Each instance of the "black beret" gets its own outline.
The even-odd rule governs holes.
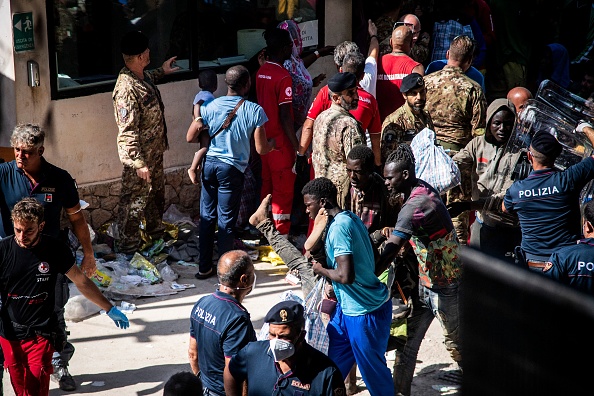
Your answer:
[[[122,38],[120,44],[121,52],[126,55],[138,55],[144,52],[148,47],[149,41],[148,37],[139,31],[132,31],[125,34]]]
[[[413,89],[420,87],[424,87],[424,83],[423,76],[417,73],[411,73],[403,78],[400,90],[401,93],[405,93]]]
[[[299,303],[291,300],[282,301],[273,306],[268,312],[266,316],[264,322],[272,324],[289,324],[298,321],[304,321],[304,310],[303,306]]]
[[[331,77],[328,82],[328,87],[331,92],[335,93],[339,93],[343,91],[357,86],[357,79],[354,73],[347,72],[342,73],[338,73]]]
[[[552,159],[557,158],[560,154],[562,150],[562,145],[558,141],[555,136],[545,131],[538,131],[532,139],[531,143],[531,147],[535,150],[544,155],[548,158]]]

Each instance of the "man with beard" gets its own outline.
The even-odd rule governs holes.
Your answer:
[[[343,207],[349,188],[349,179],[346,169],[346,156],[354,146],[365,142],[365,137],[358,122],[348,110],[357,109],[359,99],[357,85],[357,77],[351,72],[335,74],[328,82],[329,95],[333,101],[331,107],[319,114],[314,123],[314,128],[312,148],[312,162],[316,177],[325,177],[329,179],[336,185],[338,192],[337,198],[339,206]]]
[[[412,73],[403,78],[400,90],[406,102],[394,112],[389,115],[384,121],[382,127],[381,150],[382,164],[385,163],[387,157],[399,144],[405,142],[410,143],[415,135],[425,128],[434,129],[433,123],[430,114],[424,110],[426,101],[426,97],[427,91],[424,82],[423,76],[417,73]]]
[[[520,244],[522,235],[520,230],[518,216],[510,214],[503,216],[500,210],[502,200],[507,189],[513,182],[509,176],[502,182],[500,175],[505,174],[507,169],[513,168],[520,157],[519,153],[513,154],[505,150],[508,141],[512,133],[515,119],[515,106],[506,99],[496,99],[489,106],[487,110],[487,130],[485,135],[474,138],[460,151],[453,158],[463,174],[471,176],[472,197],[470,201],[453,202],[447,206],[449,213],[453,217],[466,210],[476,210],[476,219],[471,226],[470,246],[478,249],[485,253],[506,261],[513,263],[514,259],[512,254],[516,246]],[[495,199],[500,203],[491,205],[494,210],[485,209],[485,204],[488,199]]]
[[[459,246],[451,219],[437,191],[425,182],[416,178],[414,156],[409,145],[401,143],[388,158],[384,170],[385,182],[392,198],[404,194],[404,202],[393,230],[387,241],[383,251],[376,263],[375,274],[378,275],[387,269],[403,245],[409,242],[417,256],[419,271],[419,285],[418,295],[412,294],[412,314],[407,319],[407,340],[402,354],[397,356],[393,373],[395,392],[406,396],[410,395],[416,360],[422,340],[434,317],[439,319],[443,332],[446,346],[454,361],[461,364],[460,321],[458,307],[459,284],[461,276],[461,260],[458,254]]]

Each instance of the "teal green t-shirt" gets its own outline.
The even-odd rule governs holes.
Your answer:
[[[354,263],[355,279],[351,285],[333,282],[334,291],[345,315],[352,316],[358,316],[373,312],[389,299],[389,293],[385,284],[381,282],[375,274],[375,266],[373,250],[367,229],[362,221],[353,213],[349,211],[343,211],[336,215],[330,222],[325,242],[327,261],[329,267],[335,269],[337,265],[335,257],[352,254]]]

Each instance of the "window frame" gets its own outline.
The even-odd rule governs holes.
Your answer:
[[[46,18],[47,22],[46,27],[48,42],[48,57],[50,77],[50,84],[51,100],[67,99],[86,96],[113,91],[117,78],[117,73],[113,80],[107,80],[95,83],[91,83],[77,87],[58,89],[58,74],[56,58],[57,54],[56,31],[56,21],[54,17],[54,5],[58,0],[46,0]],[[197,46],[198,40],[192,39],[190,45],[190,53],[189,62],[190,70],[170,74],[159,80],[158,84],[177,81],[184,81],[196,79],[200,71]],[[326,0],[317,0],[316,7],[316,19],[318,22],[318,43],[316,48],[320,48],[324,46],[325,34],[325,6]],[[191,22],[197,20],[198,10],[197,2],[193,0],[186,0],[188,9],[192,16],[188,18],[187,27],[191,37],[197,37],[199,33],[199,29],[198,24]],[[201,69],[213,69],[218,74],[224,74],[228,68],[235,64],[229,64],[212,67],[209,67]],[[303,53],[303,57],[314,51],[312,50]],[[247,64],[249,61],[243,61],[236,64]],[[117,43],[112,43],[112,45],[117,45]]]

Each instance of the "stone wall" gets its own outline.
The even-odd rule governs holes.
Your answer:
[[[121,190],[121,180],[110,182],[83,186],[78,189],[80,198],[90,204],[83,212],[88,224],[96,231],[103,225],[107,223],[111,223],[115,221],[118,209],[119,194]],[[200,185],[196,185],[192,184],[187,173],[187,167],[165,170],[165,211],[172,204],[176,204],[177,208],[183,213],[195,218],[199,213],[199,206]],[[66,220],[65,226],[69,226]]]

